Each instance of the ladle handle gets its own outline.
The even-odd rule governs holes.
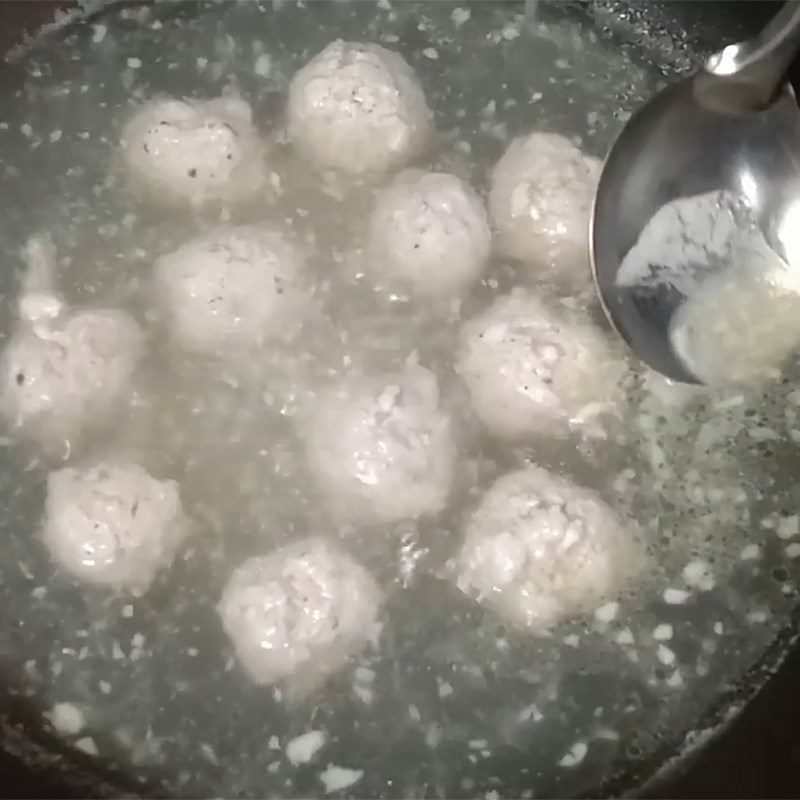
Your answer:
[[[720,89],[724,89],[725,100],[745,110],[757,110],[768,105],[782,85],[785,76],[800,47],[800,0],[789,0],[759,33],[751,39],[741,43],[730,45],[709,58],[705,66],[705,73],[715,77],[713,83]]]

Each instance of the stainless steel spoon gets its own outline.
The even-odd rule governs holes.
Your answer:
[[[593,274],[600,301],[611,323],[631,347],[647,364],[673,380],[694,383],[704,382],[677,353],[670,337],[670,323],[676,312],[702,286],[707,276],[727,270],[733,263],[730,254],[673,264],[661,272],[657,253],[648,276],[635,280],[620,277],[620,267],[647,225],[661,208],[673,201],[719,191],[740,199],[751,221],[778,256],[791,264],[800,238],[800,115],[792,88],[784,78],[800,46],[800,2],[787,2],[758,36],[742,43],[729,45],[709,59],[700,72],[664,90],[633,115],[615,143],[604,165],[594,204],[590,236]],[[797,227],[793,244],[786,230]]]

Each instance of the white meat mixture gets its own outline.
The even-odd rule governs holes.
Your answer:
[[[618,411],[622,398],[617,385],[625,370],[625,362],[614,350],[604,333],[565,308],[549,303],[528,290],[516,289],[509,295],[498,298],[488,309],[464,325],[456,368],[468,388],[474,411],[492,434],[504,439],[564,436],[573,428],[591,436],[605,436],[607,420]]]
[[[142,106],[126,124],[121,135],[124,158],[134,179],[148,189],[150,197],[160,202],[199,204],[209,201],[235,201],[251,195],[261,187],[265,176],[263,146],[253,125],[251,107],[244,100],[228,96],[209,100],[178,99],[167,97],[155,97]]]
[[[132,376],[141,354],[141,332],[136,322],[125,312],[112,309],[98,309],[62,313],[52,320],[23,323],[4,351],[2,361],[3,394],[2,403],[3,412],[10,424],[37,438],[50,439],[69,439],[77,435],[86,427],[95,427],[105,422],[126,402]]]
[[[419,295],[449,298],[462,292],[478,279],[486,265],[490,253],[491,237],[487,215],[481,200],[468,183],[453,175],[412,169],[403,172],[377,195],[370,219],[367,267],[377,279],[409,287]]]
[[[139,464],[122,461],[105,461],[57,470],[48,476],[45,520],[43,530],[44,541],[53,558],[62,569],[86,583],[141,594],[148,588],[159,570],[169,566],[187,531],[177,484],[173,481],[156,480]]]
[[[117,309],[69,309],[53,286],[54,251],[35,238],[26,245],[27,270],[18,304],[19,319],[15,331],[0,357],[0,408],[10,427],[48,447],[70,441],[89,428],[98,428],[108,422],[127,402],[134,373],[143,354],[144,337],[139,325],[128,313]]]
[[[332,673],[342,668],[348,659],[376,639],[379,632],[378,615],[382,594],[366,569],[336,545],[320,537],[310,537],[290,544],[267,555],[249,558],[234,571],[224,589],[218,608],[222,623],[242,666],[256,683],[267,684],[285,680],[294,692],[302,694],[312,689]]]
[[[288,338],[296,333],[309,306],[310,291],[304,280],[305,257],[299,247],[285,234],[274,228],[259,226],[223,227],[193,239],[157,261],[154,269],[156,296],[175,342],[184,349],[209,354],[217,354],[250,351],[269,339]]]
[[[534,633],[545,633],[559,622],[594,609],[603,602],[620,594],[640,563],[641,556],[634,526],[625,526],[596,492],[577,485],[538,466],[529,466],[500,478],[484,495],[479,505],[467,522],[463,545],[457,557],[457,583],[460,589],[493,609],[507,623]]]
[[[424,93],[413,71],[402,56],[379,45],[337,40],[330,44],[295,75],[289,88],[287,111],[289,137],[302,155],[320,167],[334,169],[351,174],[378,173],[405,164],[422,150],[432,133],[432,113],[427,104]]]
[[[437,379],[429,370],[416,366],[407,368],[405,373],[347,380],[320,393],[301,433],[304,439],[310,471],[330,503],[340,514],[365,521],[389,521],[415,518],[440,512],[447,502],[453,476],[456,447],[451,419],[440,407]]]
[[[600,174],[600,161],[583,153],[565,137],[554,133],[535,132],[514,139],[494,168],[491,177],[489,208],[496,236],[496,247],[500,253],[524,263],[534,278],[549,277],[574,288],[584,288],[590,284],[588,237],[590,213],[596,187]]]

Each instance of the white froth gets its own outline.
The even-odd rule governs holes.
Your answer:
[[[684,590],[670,587],[665,590],[663,594],[663,599],[666,604],[671,605],[682,605],[686,603],[690,596],[690,593]]]
[[[667,623],[658,624],[653,631],[653,638],[657,641],[667,641],[671,639],[673,634],[673,626]]]
[[[85,725],[85,717],[83,712],[79,707],[72,703],[66,702],[61,702],[53,705],[52,708],[46,715],[57,732],[63,735],[75,735],[82,730]]]
[[[702,591],[708,591],[714,588],[715,582],[713,573],[709,564],[702,560],[697,559],[690,562],[683,568],[682,575],[685,582],[691,587],[696,588]]]
[[[588,751],[588,747],[585,742],[579,741],[574,744],[567,753],[566,752],[559,761],[559,766],[570,768],[578,766],[584,759]]]
[[[304,764],[310,762],[316,754],[324,745],[327,739],[326,735],[323,731],[315,730],[301,735],[294,738],[287,743],[285,751],[288,759],[294,764]]]
[[[643,229],[636,243],[624,258],[616,279],[620,286],[665,287],[686,297],[669,322],[669,336],[674,350],[689,371],[707,385],[750,383],[779,376],[781,363],[800,343],[800,284],[793,269],[776,254],[757,227],[745,199],[726,191],[716,191],[677,199],[660,208]]]
[[[327,794],[347,789],[353,785],[363,777],[363,770],[350,769],[334,765],[330,765],[318,775]]]
[[[741,265],[736,269],[708,278],[701,287],[677,312],[670,323],[670,338],[675,350],[694,375],[708,385],[743,384],[778,377],[783,362],[800,344],[800,294],[795,289],[782,287],[774,274],[784,266],[774,257],[771,273],[762,265]]]
[[[595,611],[595,618],[598,622],[605,623],[609,623],[615,619],[619,610],[619,603],[615,602],[610,602],[598,607]]]

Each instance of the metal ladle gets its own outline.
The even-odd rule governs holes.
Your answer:
[[[679,264],[677,279],[675,263],[664,280],[652,280],[660,265],[653,263],[650,279],[637,282],[620,279],[620,267],[647,224],[661,208],[674,201],[720,190],[743,200],[756,228],[779,257],[800,270],[800,112],[786,73],[800,47],[800,2],[788,2],[755,38],[728,46],[710,58],[699,72],[662,91],[633,115],[614,144],[603,169],[594,204],[590,236],[593,273],[598,294],[607,317],[631,348],[649,365],[671,379],[691,383],[705,382],[678,354],[669,334],[671,319],[711,275],[729,269],[733,260],[724,258],[713,264]],[[787,229],[795,229],[794,245],[787,235]]]

